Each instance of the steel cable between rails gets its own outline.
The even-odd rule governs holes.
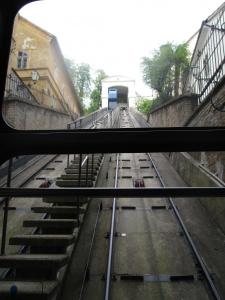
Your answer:
[[[113,252],[115,232],[115,227],[116,207],[117,198],[115,197],[114,196],[112,203],[112,212],[110,230],[109,243],[108,256],[106,274],[105,293],[104,298],[105,300],[109,300],[110,298],[110,294],[111,280],[112,272]],[[114,188],[118,188],[119,176],[119,167],[120,153],[117,153],[116,158],[116,171],[115,175]],[[118,126],[121,127],[121,118],[119,118],[118,121]]]
[[[181,216],[172,198],[170,196],[168,199],[177,220],[181,228],[190,247],[193,253],[195,258],[199,264],[206,279],[209,288],[212,294],[213,298],[217,300],[221,300],[223,299],[220,294],[216,287],[205,263],[203,259],[199,253],[192,239],[190,234],[187,229]],[[166,186],[164,181],[155,163],[152,158],[150,153],[146,153],[157,175],[160,182],[161,186],[165,188]],[[130,118],[133,124],[134,126],[134,121]]]

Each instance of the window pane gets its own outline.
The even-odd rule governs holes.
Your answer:
[[[23,8],[15,19],[5,94],[5,103],[3,112],[6,120],[12,127],[23,130],[36,129],[65,129],[73,122],[86,124],[86,129],[94,126],[95,119],[91,116],[84,120],[89,113],[103,109],[102,114],[108,109],[108,114],[119,106],[128,108],[132,116],[139,120],[134,126],[138,127],[221,126],[225,125],[224,109],[225,39],[224,31],[225,17],[225,5],[221,5],[217,10],[210,6],[211,14],[202,24],[202,16],[196,17],[193,21],[198,31],[194,33],[188,22],[180,22],[181,33],[169,26],[178,26],[170,22],[169,15],[163,15],[163,33],[165,29],[164,23],[170,24],[164,34],[158,32],[154,25],[159,21],[155,18],[162,13],[155,2],[149,6],[149,2],[144,0],[141,6],[136,0],[129,4],[130,8],[128,15],[126,1],[122,4],[117,0],[110,8],[111,13],[117,16],[116,25],[108,20],[109,7],[100,0],[93,3],[88,0],[83,2],[79,0],[74,8],[74,1],[68,0],[66,7],[49,0],[42,2],[35,2]],[[150,21],[147,13],[150,9],[153,13]],[[189,40],[184,36],[184,32],[189,32]],[[166,8],[172,13],[173,4]],[[160,37],[157,43],[155,37],[156,33]],[[77,10],[76,19],[72,13]],[[137,15],[139,22],[133,22]],[[55,13],[51,14],[53,4]],[[59,23],[59,19],[67,21]],[[182,9],[179,14],[184,14]]]

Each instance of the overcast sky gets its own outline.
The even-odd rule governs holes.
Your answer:
[[[200,27],[202,21],[206,18],[223,3],[223,1],[213,0],[167,0],[91,0],[44,0],[29,4],[20,11],[20,14],[34,23],[56,36],[65,57],[72,59],[78,63],[84,62],[89,63],[93,70],[102,69],[109,75],[122,75],[130,77],[136,80],[136,91],[143,95],[151,95],[151,91],[142,82],[142,76],[140,66],[142,56],[150,56],[153,50],[158,48],[162,44],[167,42],[180,43],[187,41]]]

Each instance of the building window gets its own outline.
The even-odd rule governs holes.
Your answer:
[[[28,56],[26,52],[20,51],[18,53],[17,64],[17,68],[18,68],[22,69],[27,67],[27,60]]]

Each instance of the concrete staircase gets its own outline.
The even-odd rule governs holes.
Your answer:
[[[9,239],[9,245],[21,246],[26,250],[19,254],[0,256],[0,268],[10,269],[9,276],[0,282],[0,299],[32,300],[53,299],[57,293],[59,287],[73,248],[80,230],[83,219],[88,207],[88,203],[89,199],[80,197],[44,197],[43,202],[47,205],[31,207],[34,214],[42,214],[42,219],[31,218],[23,221],[23,227],[33,229],[33,234],[23,234],[14,236]],[[80,164],[77,157],[72,162],[70,166],[65,169],[65,174],[56,180],[56,185],[60,187],[93,186],[95,183],[96,177],[100,168],[103,156],[96,154],[92,165],[90,156],[88,165],[86,160],[80,170]],[[67,173],[69,169],[73,173]]]

